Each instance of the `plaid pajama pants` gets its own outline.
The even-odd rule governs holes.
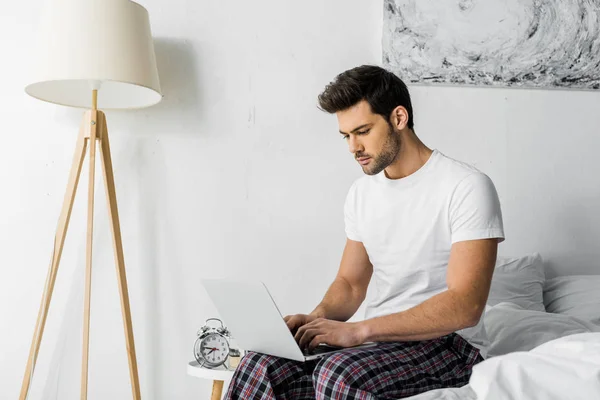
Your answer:
[[[413,342],[381,342],[375,347],[360,349],[351,349],[329,355],[317,360],[302,362],[251,352],[244,357],[235,372],[225,398],[245,400],[264,399],[291,400],[357,399],[364,400],[387,399],[398,399],[415,395],[434,389],[463,386],[468,383],[473,365],[483,360],[478,351],[456,332],[436,339]]]

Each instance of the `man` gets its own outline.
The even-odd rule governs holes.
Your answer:
[[[483,360],[477,346],[481,325],[479,321],[487,300],[499,242],[504,239],[501,211],[497,193],[490,179],[475,168],[452,159],[424,145],[415,134],[411,101],[406,85],[394,74],[375,66],[361,66],[342,73],[319,96],[320,109],[337,116],[340,132],[347,141],[349,149],[366,174],[351,186],[344,208],[347,241],[337,276],[319,305],[309,314],[288,315],[285,319],[301,347],[313,348],[321,343],[349,348],[370,341],[378,342],[377,347],[345,350],[311,362],[303,363],[251,352],[243,359],[234,376],[227,395],[231,399],[397,399],[444,387],[458,387],[467,384],[473,365]],[[366,308],[365,321],[346,323],[365,299],[372,277],[374,293]]]

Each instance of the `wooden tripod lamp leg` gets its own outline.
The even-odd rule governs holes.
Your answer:
[[[93,226],[94,218],[94,200],[95,178],[96,150],[97,128],[97,110],[93,109],[90,113],[90,135],[89,139],[90,143],[89,172],[88,205],[86,252],[85,294],[84,305],[83,334],[82,364],[81,377],[81,400],[87,400],[88,372],[89,348],[90,311],[91,297],[92,271]]]
[[[98,118],[100,122],[102,163],[108,204],[109,217],[112,231],[118,282],[121,302],[121,307],[123,319],[130,374],[133,396],[133,400],[140,400],[141,398],[136,355],[128,291],[121,234],[116,195],[108,132],[104,113],[99,112]]]
[[[221,399],[223,388],[224,381],[218,380],[214,380],[213,382],[213,386],[211,396],[211,400],[221,400]]]
[[[83,118],[73,158],[69,179],[57,228],[55,237],[53,253],[46,282],[47,285],[43,294],[35,328],[19,399],[26,400],[29,389],[32,375],[35,366],[50,304],[64,245],[82,167],[85,158],[87,141],[86,136],[86,128],[87,112]]]
[[[105,114],[95,109],[85,113],[81,125],[64,200],[56,232],[53,252],[35,328],[19,399],[26,400],[31,383],[31,379],[37,359],[55,283],[77,189],[86,152],[88,140],[90,141],[90,161],[88,201],[88,224],[86,254],[86,276],[84,318],[84,326],[81,386],[81,400],[87,399],[91,289],[93,225],[95,168],[95,151],[97,139],[99,139],[110,220],[115,256],[126,342],[133,396],[133,400],[141,400],[138,372],[126,276],[122,243],[116,198],[116,194]]]

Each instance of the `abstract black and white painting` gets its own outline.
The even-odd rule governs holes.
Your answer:
[[[397,74],[408,83],[466,84],[482,86],[510,86],[540,88],[557,88],[600,89],[600,0],[384,0],[383,43],[383,65]]]

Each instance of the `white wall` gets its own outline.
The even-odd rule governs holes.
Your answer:
[[[158,106],[137,112],[107,112],[111,140],[142,390],[145,399],[208,399],[211,384],[185,375],[196,331],[215,310],[199,284],[199,278],[248,274],[265,280],[284,313],[307,312],[317,303],[336,272],[344,241],[342,205],[349,184],[362,174],[339,137],[335,118],[316,109],[316,96],[338,72],[363,63],[379,63],[382,9],[381,2],[353,1],[303,2],[261,1],[199,2],[150,0],[141,3],[149,9],[165,99]],[[600,94],[587,92],[412,87],[417,132],[429,146],[474,164],[491,176],[500,192],[508,240],[501,246],[504,255],[538,251],[549,260],[550,273],[598,272],[600,217],[598,202],[600,187],[594,153],[600,142],[598,134]],[[0,254],[0,399],[17,398],[46,273],[81,111],[45,104],[23,94],[39,1],[9,3],[0,13],[0,39],[3,51],[0,132]],[[102,180],[98,177],[89,399],[130,398],[123,334]],[[60,400],[77,398],[80,362],[81,291],[85,252],[85,213],[87,174],[82,177],[40,358],[39,377],[63,360],[58,391]],[[52,353],[58,340],[65,350]],[[45,383],[36,380],[35,387],[42,392]]]
[[[588,91],[497,89],[445,87],[419,87],[412,90],[416,111],[416,131],[427,143],[454,157],[471,163],[490,175],[494,181],[500,196],[507,239],[500,247],[501,254],[518,255],[539,251],[547,263],[547,276],[586,273],[600,274],[600,179],[597,150],[600,145],[600,93]]]

